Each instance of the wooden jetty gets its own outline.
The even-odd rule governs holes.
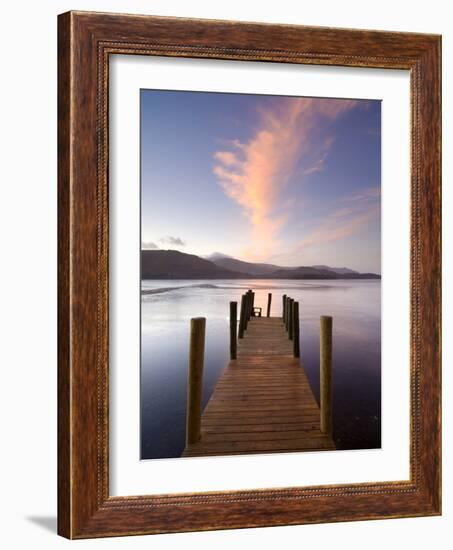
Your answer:
[[[190,353],[186,444],[183,457],[298,451],[335,450],[332,434],[331,384],[332,342],[331,338],[332,324],[330,317],[321,317],[321,348],[320,352],[321,388],[321,409],[317,404],[299,358],[299,304],[284,295],[282,317],[270,317],[270,294],[268,300],[267,317],[261,316],[261,309],[254,307],[254,295],[250,290],[241,301],[241,317],[239,321],[239,339],[235,339],[237,304],[230,306],[230,337],[231,360],[224,370],[206,407],[201,414],[201,389],[205,319],[192,319],[192,339],[194,345]]]

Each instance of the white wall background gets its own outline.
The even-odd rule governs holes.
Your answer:
[[[165,15],[438,33],[443,34],[444,166],[444,326],[452,327],[451,301],[452,259],[451,237],[453,226],[452,188],[447,184],[452,178],[452,164],[446,153],[452,150],[453,122],[451,107],[453,68],[453,24],[448,2],[440,0],[401,2],[383,0],[373,3],[327,0],[307,3],[284,0],[274,2],[234,0],[213,2],[202,0],[129,0],[71,0],[16,1],[2,4],[1,14],[0,161],[0,233],[1,237],[0,332],[1,373],[0,394],[0,509],[2,547],[9,549],[27,547],[53,549],[73,544],[83,548],[171,548],[177,545],[200,548],[216,548],[261,546],[265,548],[313,545],[320,549],[334,547],[367,550],[404,545],[416,549],[452,547],[447,537],[453,526],[453,477],[451,473],[451,432],[453,380],[449,367],[453,359],[451,341],[444,329],[444,517],[185,534],[69,542],[56,536],[56,131],[57,13],[73,9]]]

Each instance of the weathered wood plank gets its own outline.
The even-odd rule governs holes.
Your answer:
[[[310,431],[297,429],[299,430],[269,430],[258,432],[212,432],[203,432],[202,436],[204,444],[215,442],[248,441],[265,441],[290,440],[319,438],[325,441],[325,435],[314,430]]]
[[[300,422],[306,419],[312,421],[317,420],[319,416],[319,412],[312,409],[307,410],[299,409],[294,411],[289,407],[281,411],[276,411],[272,409],[262,410],[258,409],[254,409],[249,412],[242,410],[230,410],[214,409],[208,412],[204,418],[205,421],[218,421],[223,419],[231,421],[235,420],[239,420],[243,423],[251,421],[255,423],[259,422],[261,418],[261,423],[272,419],[279,420],[286,418],[289,422],[291,418]]]
[[[206,434],[216,434],[220,437],[224,434],[232,434],[236,435],[241,434],[248,434],[274,432],[297,432],[301,434],[308,434],[321,437],[325,434],[321,434],[319,430],[319,424],[313,423],[305,423],[295,422],[294,424],[286,423],[262,424],[264,423],[245,425],[238,425],[230,424],[224,425],[216,423],[211,429],[210,424],[206,424],[202,433],[202,437]]]
[[[310,414],[304,414],[300,413],[299,415],[289,414],[287,411],[280,414],[276,414],[268,413],[267,415],[262,413],[252,413],[245,415],[240,412],[235,414],[229,413],[210,413],[209,417],[203,418],[203,427],[209,423],[215,424],[228,423],[232,424],[235,423],[244,425],[247,424],[257,424],[272,423],[272,421],[279,423],[288,422],[295,422],[302,424],[305,422],[319,422],[318,415]]]
[[[258,412],[273,411],[288,411],[313,412],[313,414],[319,413],[319,410],[313,406],[306,406],[289,403],[274,403],[271,399],[266,403],[262,403],[258,404],[250,403],[229,404],[215,403],[209,405],[209,412],[243,412],[254,411]]]
[[[256,405],[266,405],[269,401],[269,397],[264,395],[259,395],[254,394],[247,396],[227,396],[221,395],[217,396],[216,404],[222,404],[226,405],[231,404],[234,406],[251,404]],[[273,404],[285,403],[287,404],[296,406],[301,404],[301,398],[303,399],[305,394],[291,395],[285,395],[281,394],[280,396],[276,396],[271,400]],[[317,410],[317,406],[315,403],[309,404],[304,408],[312,408]],[[212,411],[212,408],[208,409]]]
[[[325,436],[317,438],[310,437],[294,438],[286,440],[278,440],[270,439],[266,441],[235,441],[207,442],[205,443],[201,441],[191,446],[190,451],[185,454],[185,456],[202,456],[205,454],[214,452],[216,453],[227,454],[233,451],[234,452],[248,453],[253,451],[258,452],[265,452],[277,450],[284,451],[323,450],[332,450],[334,447],[330,439]]]

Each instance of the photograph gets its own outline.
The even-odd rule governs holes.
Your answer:
[[[381,101],[357,98],[307,97],[210,92],[140,89],[141,296],[141,338],[140,409],[141,459],[374,449],[381,448]]]

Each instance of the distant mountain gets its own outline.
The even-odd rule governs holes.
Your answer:
[[[228,279],[243,278],[244,274],[234,272],[218,266],[212,262],[201,258],[195,255],[183,253],[175,250],[141,250],[141,275],[142,279],[217,279],[223,278]]]
[[[246,262],[218,253],[206,257],[220,267],[248,275],[253,277],[268,278],[310,279],[308,278],[321,279],[336,279],[340,278],[351,279],[357,278],[358,279],[364,278],[379,279],[381,276],[372,273],[362,274],[354,270],[344,267],[339,268],[322,265],[291,267],[285,267],[271,264]]]
[[[361,274],[353,271],[343,273],[339,273],[331,269],[318,269],[314,267],[302,266],[295,268],[279,269],[272,274],[269,278],[282,279],[343,279],[380,279],[381,275],[370,273]]]
[[[293,268],[281,268],[277,270],[272,274],[272,278],[283,279],[336,279],[341,278],[341,275],[336,273],[331,270],[321,269],[317,269],[313,267],[305,266]]]
[[[230,256],[219,252],[215,252],[207,256],[203,256],[204,259],[211,261],[213,261],[213,262],[219,259],[228,258],[233,258]]]
[[[345,267],[340,268],[336,267],[330,267],[326,265],[314,265],[313,268],[323,270],[329,271],[333,271],[335,273],[343,275],[346,274],[359,274],[359,272],[353,270]]]
[[[264,277],[271,274],[280,268],[277,265],[267,264],[246,262],[227,256],[216,253],[216,254],[209,256],[208,259],[217,265],[222,268],[257,277]]]
[[[141,250],[141,267],[142,279],[227,279],[250,278],[279,279],[381,279],[380,275],[369,273],[360,274],[356,271],[346,268],[332,268],[324,265],[312,266],[286,267],[269,264],[246,262],[217,253],[207,259],[174,250],[157,250]]]

